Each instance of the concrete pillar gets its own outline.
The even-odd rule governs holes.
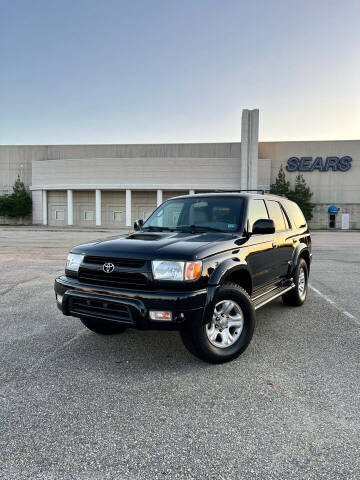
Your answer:
[[[249,136],[249,116],[250,118],[249,110],[245,109],[242,111],[241,134],[241,147],[240,164],[241,168],[240,175],[240,189],[245,191],[248,187],[247,179],[248,163],[248,152],[249,144],[248,146]]]
[[[71,190],[67,190],[67,224],[69,225],[73,225],[73,191]]]
[[[95,202],[96,220],[96,226],[101,226],[101,190],[97,189],[95,192]]]
[[[46,190],[42,190],[42,221],[43,225],[47,225],[48,223],[48,207],[47,192]]]
[[[189,191],[189,195],[194,195],[195,193],[194,189],[190,189]]]
[[[249,147],[248,180],[248,189],[258,189],[258,144],[259,122],[259,109],[255,109],[250,112],[250,120],[249,143]]]
[[[259,119],[259,109],[249,110],[245,109],[242,113],[241,138],[241,156],[240,160],[241,164],[241,169],[240,188],[245,190],[248,189],[258,189],[258,141]]]
[[[162,198],[162,190],[157,190],[157,206],[161,205],[163,201]]]
[[[130,227],[131,225],[131,190],[127,189],[126,192],[126,226]]]

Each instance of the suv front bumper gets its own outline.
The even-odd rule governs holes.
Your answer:
[[[62,298],[61,304],[57,300],[57,305],[64,315],[88,318],[96,318],[119,323],[135,328],[144,329],[165,329],[178,330],[185,322],[203,318],[204,310],[209,301],[212,288],[191,291],[145,290],[129,290],[85,284],[76,279],[62,276],[55,280],[54,288],[57,299],[59,294]],[[149,318],[149,311],[172,311],[172,321],[154,321]]]

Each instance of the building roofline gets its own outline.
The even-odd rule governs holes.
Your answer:
[[[74,144],[70,143],[54,144],[0,144],[0,147],[82,147],[86,146],[101,147],[112,147],[125,146],[129,147],[134,146],[164,146],[187,145],[236,145],[241,144],[241,141],[236,142],[232,141],[226,142],[187,142],[183,141],[181,142],[166,142],[144,143],[84,143]]]

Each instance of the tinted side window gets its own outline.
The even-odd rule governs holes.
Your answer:
[[[274,201],[267,201],[267,205],[269,212],[270,219],[274,220],[275,226],[275,231],[281,231],[285,230],[285,224],[283,214],[280,206],[278,202]]]
[[[303,226],[306,227],[307,223],[303,214],[301,210],[298,205],[294,202],[286,200],[285,202],[284,200],[284,205],[285,209],[293,224],[296,228],[299,228]]]
[[[170,228],[175,228],[178,224],[179,219],[184,207],[184,202],[177,201],[173,203],[169,202],[169,207],[166,209],[162,209],[157,212],[154,216],[152,221],[152,225],[161,227],[166,226]]]
[[[249,206],[248,220],[249,222],[249,232],[252,232],[253,224],[259,219],[269,219],[268,215],[264,200],[251,200]]]

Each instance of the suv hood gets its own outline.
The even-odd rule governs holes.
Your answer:
[[[74,247],[71,251],[80,254],[118,258],[136,258],[149,260],[154,259],[194,260],[203,258],[225,250],[239,247],[239,236],[232,233],[214,232],[188,233],[181,232],[137,232],[121,237],[113,237],[104,240],[92,242]]]

